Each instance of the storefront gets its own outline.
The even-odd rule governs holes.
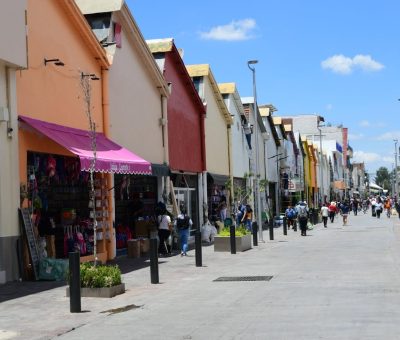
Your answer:
[[[208,219],[212,222],[220,221],[222,224],[227,216],[228,212],[227,212],[229,196],[229,191],[227,188],[227,184],[229,180],[229,176],[208,173],[207,179],[208,197]]]
[[[153,176],[145,175],[114,174],[114,181],[115,222],[116,240],[116,256],[125,255],[127,250],[127,241],[132,238],[149,238],[151,230],[156,230],[156,217],[155,213],[158,194],[157,185],[157,177]]]
[[[93,164],[92,139],[88,131],[58,125],[31,118],[20,116],[21,150],[24,154],[21,158],[22,165],[26,162],[26,181],[28,188],[28,203],[35,216],[45,213],[53,220],[52,230],[42,231],[53,236],[54,245],[46,245],[46,251],[57,258],[65,258],[69,251],[79,250],[82,261],[90,261],[94,259],[93,252],[96,238],[96,247],[98,260],[103,262],[115,256],[115,231],[113,227],[113,219],[114,191],[112,174],[120,178],[127,176],[136,176],[145,178],[144,174],[151,175],[151,164],[131,152],[108,139],[101,133],[96,133],[96,156]],[[90,197],[91,187],[89,171],[94,164],[94,204]],[[152,191],[149,184],[144,185],[142,180],[140,190],[145,193]],[[126,191],[119,189],[119,194],[126,195]],[[96,237],[94,231],[95,220],[97,227]],[[123,215],[117,217],[123,219]]]
[[[190,242],[193,242],[194,231],[198,224],[199,217],[198,200],[198,175],[196,174],[172,173],[170,179],[173,186],[175,201],[176,199],[176,206],[179,210],[183,206],[185,207],[188,214],[192,220],[193,224],[190,230]]]

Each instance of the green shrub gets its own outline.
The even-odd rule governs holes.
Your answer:
[[[118,266],[106,266],[100,265],[94,266],[88,263],[82,263],[80,267],[80,271],[81,287],[88,288],[97,288],[110,287],[115,286],[121,284],[121,272]]]
[[[249,231],[241,224],[240,226],[236,228],[235,236],[244,236],[252,233]],[[220,232],[218,235],[218,236],[229,237],[230,235],[230,228],[228,227],[224,227]]]

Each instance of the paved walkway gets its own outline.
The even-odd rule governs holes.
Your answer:
[[[275,229],[276,235],[275,241],[268,241],[268,233],[264,232],[265,242],[249,251],[232,255],[228,253],[213,253],[213,247],[203,247],[203,268],[195,267],[194,251],[187,257],[175,257],[160,260],[160,284],[151,286],[149,268],[142,268],[124,274],[123,279],[127,286],[126,293],[111,299],[82,298],[82,308],[85,312],[77,314],[69,314],[69,301],[65,296],[65,287],[60,287],[6,301],[0,304],[0,339],[116,339],[328,339],[400,339],[400,236],[400,223],[397,217],[376,219],[364,214],[357,216],[349,215],[349,225],[344,227],[337,221],[325,228],[319,225],[305,238],[289,229],[288,236],[282,236],[282,228]],[[223,276],[271,276],[272,280],[268,282],[213,282],[217,278]],[[129,306],[115,314],[103,311]]]

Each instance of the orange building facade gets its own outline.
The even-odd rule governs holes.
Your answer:
[[[88,98],[91,115],[98,133],[108,134],[107,76],[108,62],[105,52],[98,42],[73,0],[43,0],[39,1],[29,0],[27,10],[28,36],[28,68],[17,73],[17,82],[19,125],[19,170],[20,182],[28,188],[28,200],[24,201],[25,206],[29,205],[34,213],[49,210],[55,223],[52,232],[54,248],[49,256],[59,258],[65,257],[68,251],[65,247],[67,235],[78,232],[83,235],[84,224],[90,221],[89,215],[88,174],[80,171],[79,158],[61,143],[48,136],[31,124],[29,118],[42,122],[55,124],[55,132],[58,126],[89,131],[89,122],[87,112]],[[102,218],[97,244],[98,260],[103,261],[113,257],[113,233],[110,215],[99,210]],[[95,177],[100,189],[104,190],[111,181],[111,175],[96,173]],[[82,260],[93,260],[93,250],[82,252],[86,245],[82,241],[80,246]],[[111,209],[112,201],[109,195],[102,195],[103,206]],[[73,225],[71,220],[69,224],[67,219],[77,216],[82,225]],[[85,98],[84,84],[90,87],[90,96]],[[93,235],[90,240],[93,246]],[[90,241],[87,245],[90,249]]]

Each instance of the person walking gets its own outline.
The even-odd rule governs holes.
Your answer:
[[[325,228],[327,228],[327,224],[329,213],[329,207],[328,209],[326,202],[321,208],[321,212],[323,223]]]
[[[297,213],[298,222],[300,227],[301,232],[301,236],[306,236],[308,219],[309,217],[309,210],[306,202],[304,201],[298,204],[296,208],[297,209],[296,213]]]
[[[357,216],[359,203],[357,198],[354,198],[352,205],[352,208],[355,216]]]
[[[349,215],[350,207],[348,201],[345,200],[344,202],[340,204],[340,213],[342,216],[343,222],[343,226],[347,225],[348,219],[348,213]]]
[[[328,209],[329,213],[329,217],[332,224],[334,221],[334,220],[337,210],[336,203],[332,201],[329,206]]]
[[[400,201],[396,200],[398,199],[396,197],[395,200],[394,206],[397,212],[399,218],[400,220]]]
[[[383,211],[383,206],[382,201],[379,196],[376,201],[375,208],[376,216],[379,220],[381,214]]]
[[[289,205],[285,212],[285,215],[287,219],[287,225],[289,230],[290,228],[291,225],[294,231],[294,223],[296,216],[296,212],[291,205]]]
[[[175,220],[175,225],[179,235],[180,240],[181,256],[187,256],[188,244],[188,240],[189,236],[190,228],[193,224],[193,223],[191,219],[187,213],[186,207],[185,206],[181,206],[180,211],[181,209],[181,213],[177,216],[176,222]]]
[[[246,209],[241,222],[244,223],[245,228],[249,231],[251,232],[252,231],[252,227],[253,211],[250,205],[248,203],[246,206]]]
[[[159,247],[159,253],[161,256],[165,256],[169,255],[168,249],[166,243],[166,242],[171,234],[172,229],[172,225],[170,216],[167,214],[167,210],[165,208],[158,217],[158,225]]]
[[[384,209],[386,210],[386,214],[389,219],[391,216],[392,203],[390,198],[391,197],[387,198],[384,204]]]

